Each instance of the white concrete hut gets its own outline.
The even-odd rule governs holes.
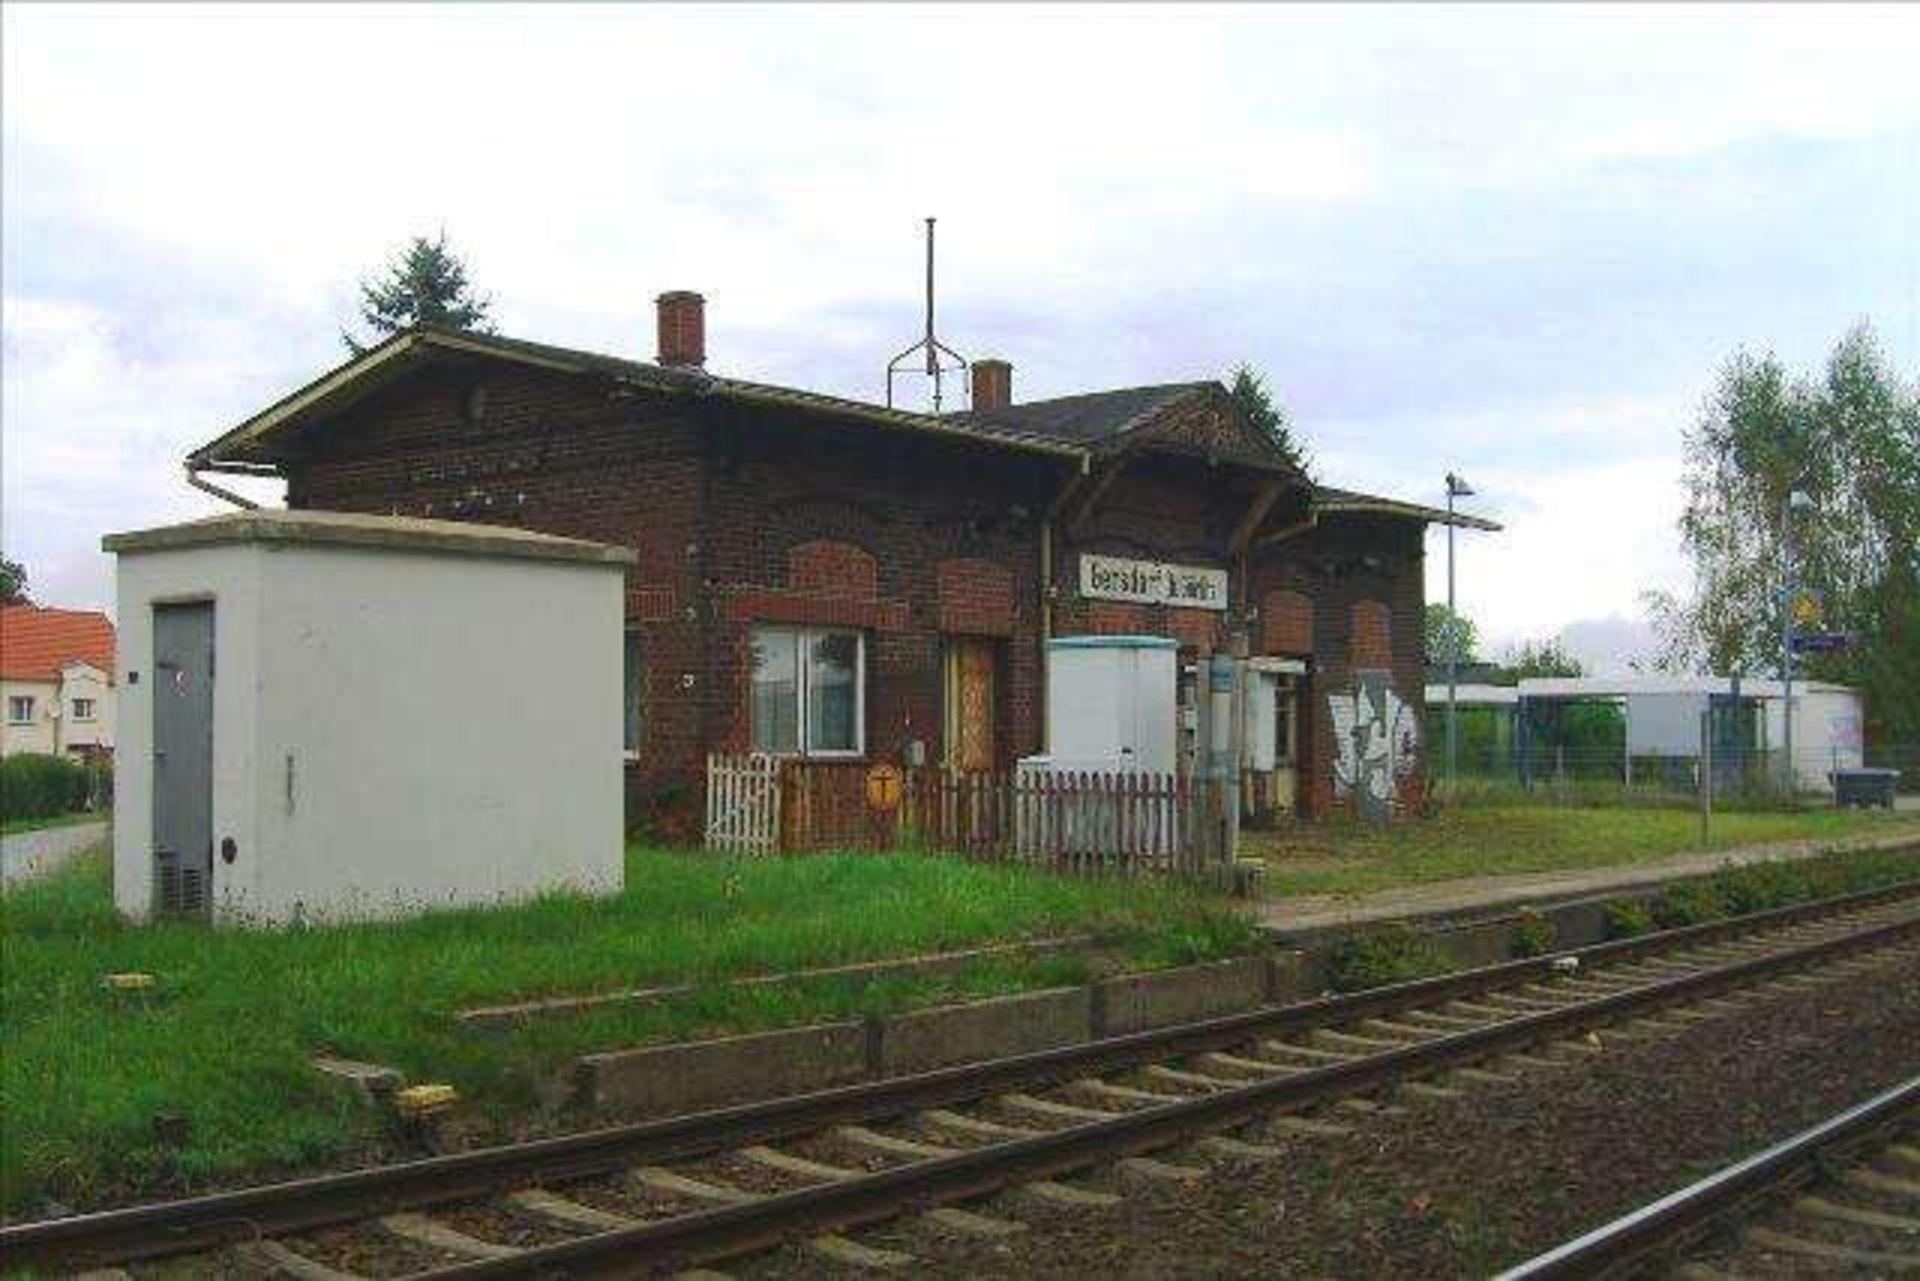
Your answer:
[[[490,526],[329,512],[260,510],[107,537],[102,545],[118,556],[119,748],[113,886],[119,911],[138,920],[165,914],[234,925],[396,916],[433,907],[501,902],[556,888],[609,893],[622,885],[622,637],[625,571],[635,557],[628,549]]]

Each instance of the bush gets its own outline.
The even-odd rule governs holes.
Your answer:
[[[1652,914],[1654,921],[1663,929],[1679,928],[1723,919],[1730,914],[1728,905],[1718,885],[1711,880],[1696,882],[1682,882],[1667,889],[1655,903]]]
[[[1611,939],[1631,938],[1650,933],[1655,929],[1653,915],[1647,905],[1637,900],[1627,900],[1609,904],[1606,910],[1607,936]]]
[[[1557,931],[1553,921],[1531,907],[1520,910],[1510,940],[1510,952],[1516,958],[1526,958],[1544,955],[1552,950],[1557,937]]]
[[[87,809],[91,778],[87,768],[76,762],[55,755],[27,753],[0,759],[0,821],[47,818]]]
[[[1352,992],[1449,973],[1459,967],[1440,945],[1431,937],[1406,928],[1392,928],[1356,936],[1342,943],[1330,957],[1329,980],[1335,992]]]

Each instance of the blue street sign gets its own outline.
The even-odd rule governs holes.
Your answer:
[[[1791,646],[1794,653],[1833,653],[1849,648],[1856,639],[1852,632],[1807,632],[1792,634]]]

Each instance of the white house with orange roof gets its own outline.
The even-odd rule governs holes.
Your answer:
[[[30,604],[0,606],[0,757],[31,752],[82,757],[111,752],[113,744],[113,694],[116,637],[113,622],[102,612],[45,608]]]

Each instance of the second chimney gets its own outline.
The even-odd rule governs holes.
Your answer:
[[[974,412],[989,412],[1010,407],[1011,401],[1012,364],[1004,359],[989,357],[975,360],[971,366],[971,407]]]
[[[704,332],[704,297],[699,293],[681,290],[663,293],[657,297],[658,364],[671,367],[703,367],[705,359]]]

